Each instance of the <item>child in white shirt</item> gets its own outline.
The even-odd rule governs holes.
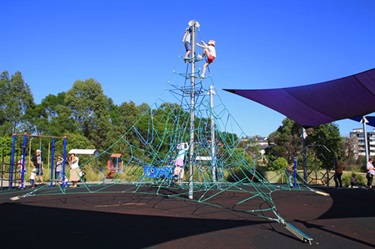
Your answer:
[[[36,174],[37,170],[36,168],[33,164],[30,176],[30,182],[31,188],[34,188],[35,184],[35,182]]]

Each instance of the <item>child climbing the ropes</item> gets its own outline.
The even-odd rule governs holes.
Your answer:
[[[186,152],[187,151],[189,147],[188,143],[181,143],[177,145],[178,153],[177,157],[174,164],[175,167],[174,172],[174,181],[180,181],[183,179],[184,173],[184,159]]]
[[[199,56],[200,57],[203,59],[205,55],[207,58],[206,63],[204,64],[202,73],[200,77],[203,78],[204,78],[205,73],[208,66],[215,60],[216,56],[215,41],[213,40],[209,40],[207,44],[202,40],[202,44],[197,43],[197,45],[203,48],[203,51],[201,56],[200,55],[197,56],[199,60],[200,59]]]
[[[182,41],[184,44],[186,52],[184,59],[185,63],[189,60],[189,56],[191,52],[191,37],[192,27],[188,27],[187,29],[186,27],[185,33],[183,37]]]

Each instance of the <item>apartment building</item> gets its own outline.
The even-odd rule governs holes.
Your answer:
[[[365,149],[365,139],[363,131],[363,129],[359,128],[357,129],[353,129],[353,130],[350,134],[350,138],[353,142],[352,146],[356,157],[361,156],[366,156]],[[374,131],[367,131],[367,138],[369,153],[370,157],[374,157],[375,155],[375,129],[372,130]]]

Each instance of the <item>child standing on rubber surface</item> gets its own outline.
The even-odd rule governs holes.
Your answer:
[[[35,184],[36,173],[37,171],[36,167],[33,165],[32,164],[32,168],[30,176],[30,182],[31,188],[34,188]]]
[[[26,169],[25,161],[23,155],[21,155],[21,159],[17,162],[18,170],[18,177],[21,182],[22,178],[22,174],[24,174],[25,177]],[[23,182],[22,183],[23,185]]]

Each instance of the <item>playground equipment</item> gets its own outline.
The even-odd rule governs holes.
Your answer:
[[[68,153],[68,154],[85,155],[92,155],[96,156],[100,153],[95,149],[71,149]]]
[[[84,184],[85,188],[74,189],[74,193],[113,192],[113,191],[130,192],[134,194],[153,194],[170,198],[180,198],[222,208],[228,210],[255,216],[282,224],[289,231],[303,241],[311,243],[312,238],[302,232],[297,228],[284,220],[278,211],[272,197],[272,193],[281,189],[279,186],[269,183],[257,170],[254,159],[249,156],[242,144],[241,138],[247,137],[221,101],[215,90],[212,78],[208,70],[204,79],[200,77],[200,70],[197,66],[198,61],[196,48],[197,32],[200,26],[197,21],[192,20],[188,24],[192,31],[192,48],[191,57],[187,60],[179,56],[175,72],[164,92],[169,94],[166,98],[177,103],[166,102],[162,94],[152,106],[140,116],[138,120],[116,141],[109,147],[86,162],[80,162],[81,166],[102,158],[105,163],[110,158],[122,163],[121,173],[109,182],[102,182],[98,184]],[[184,159],[186,172],[180,182],[172,183],[172,179],[175,160],[178,154],[178,144],[187,142],[190,146]],[[303,177],[300,181],[294,180],[295,186],[292,190],[301,190],[312,191],[312,189],[304,186]],[[221,200],[227,197],[232,196],[225,206]],[[178,77],[178,81],[183,83],[174,84],[174,77]]]
[[[121,154],[119,153],[114,153],[110,155],[110,158],[107,162],[107,168],[109,171],[109,172],[106,177],[108,178],[112,178],[112,175],[115,173],[122,173],[123,169],[123,167],[121,159]]]
[[[32,141],[35,137],[39,139],[39,144],[38,148],[41,152],[40,156],[43,163],[44,162],[48,162],[50,169],[50,179],[54,178],[55,152],[56,139],[62,139],[63,143],[61,147],[62,147],[63,151],[63,165],[65,165],[66,151],[66,142],[67,144],[66,136],[62,137],[45,136],[37,135],[33,135],[25,133],[23,134],[12,134],[12,149],[10,162],[9,179],[9,188],[12,189],[16,181],[15,172],[16,163],[16,159],[17,155],[22,154],[17,158],[21,159],[17,161],[21,163],[21,178],[19,179],[20,183],[20,188],[25,188],[25,175],[27,164],[30,161],[32,148]],[[48,146],[47,160],[43,160],[43,152],[42,139],[46,139],[51,142],[47,144]],[[21,147],[16,149],[17,141],[18,137],[22,137],[22,142],[18,143]],[[63,167],[63,176],[65,176],[65,167]]]

